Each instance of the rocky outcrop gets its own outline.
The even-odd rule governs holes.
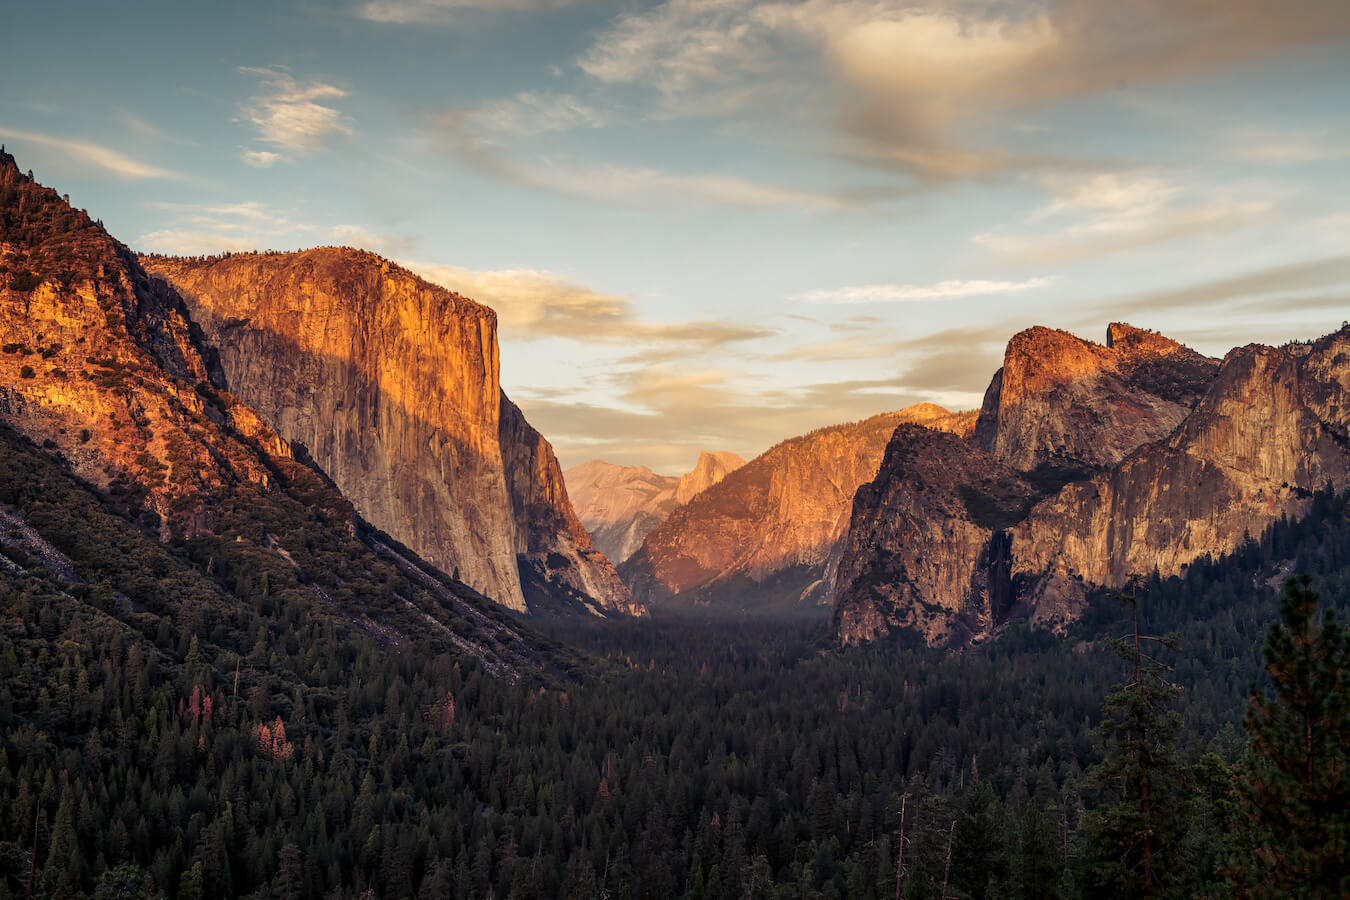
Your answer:
[[[178,295],[148,278],[132,254],[81,211],[72,209],[56,192],[21,174],[11,155],[0,153],[0,356],[0,417],[64,462],[82,479],[124,500],[167,537],[172,532],[190,537],[209,528],[220,499],[243,484],[270,491],[274,480],[263,447],[283,453],[262,431],[241,434],[230,411],[235,402],[208,387],[211,367]]]
[[[730,473],[745,465],[745,460],[735,454],[726,451],[712,452],[702,451],[693,469],[680,478],[674,492],[674,500],[677,505],[685,505],[698,494],[721,481]]]
[[[1112,324],[1106,348],[1043,328],[1016,335],[988,393],[972,443],[897,432],[876,481],[858,492],[835,595],[835,622],[843,642],[865,641],[897,627],[914,628],[932,643],[964,643],[985,638],[1011,616],[1027,616],[1033,625],[1059,629],[1079,616],[1094,587],[1121,588],[1132,574],[1175,574],[1196,558],[1230,551],[1279,517],[1302,515],[1315,489],[1350,485],[1350,327],[1311,344],[1234,349],[1219,366],[1164,337]]]
[[[833,567],[857,488],[874,477],[888,440],[898,424],[920,422],[963,433],[973,420],[972,414],[953,414],[930,403],[852,423],[824,428],[778,444],[671,513],[619,570],[637,598],[649,604],[701,605],[724,613],[763,608],[808,609],[828,601]]]
[[[846,645],[874,639],[895,627],[914,628],[931,643],[965,643],[1005,620],[1013,604],[1007,537],[1001,528],[1021,518],[1040,494],[1021,473],[957,435],[908,424],[895,429],[876,478],[858,489],[837,572],[833,627]]]
[[[604,558],[593,551],[585,534],[567,530],[574,518],[551,450],[500,392],[495,314],[485,306],[433,285],[372,254],[343,248],[323,248],[299,253],[238,254],[206,259],[143,258],[145,266],[178,289],[217,355],[226,385],[285,439],[301,445],[366,518],[430,562],[508,607],[527,610],[521,566],[539,574],[535,588],[570,596],[581,590],[602,610],[632,610],[631,597]]]
[[[646,614],[644,608],[635,602],[608,559],[593,547],[590,537],[576,515],[569,501],[561,469],[549,443],[526,421],[519,409],[502,393],[499,431],[508,493],[514,520],[518,523],[514,549],[521,572],[522,589],[530,609],[558,608],[560,601],[572,601],[598,613],[615,612],[635,616]]]
[[[1138,446],[1166,437],[1176,428],[1211,382],[1218,363],[1160,335],[1115,322],[1108,329],[1105,346],[1060,331],[1037,326],[1016,334],[1008,343],[1003,367],[995,374],[986,393],[975,430],[975,441],[983,450],[1020,469],[1112,466]]]
[[[673,511],[744,464],[744,460],[735,454],[724,451],[712,453],[703,451],[693,470],[681,477],[656,475],[647,467],[626,467],[595,460],[575,466],[563,473],[580,519],[590,533],[597,548],[617,564],[627,560],[641,545],[646,536]]]
[[[1226,554],[1282,516],[1298,517],[1306,512],[1312,492],[1328,487],[1338,491],[1350,486],[1350,327],[1311,343],[1277,348],[1253,345],[1229,352],[1210,390],[1168,440],[1141,448],[1114,468],[1064,490],[1038,507],[1012,531],[1013,573],[1036,622],[1056,626],[1072,619],[1091,585],[1122,587],[1131,574],[1175,574],[1198,556]]]

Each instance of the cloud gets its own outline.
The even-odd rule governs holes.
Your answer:
[[[331,138],[352,133],[344,116],[335,108],[318,102],[346,97],[346,92],[335,86],[312,80],[301,82],[282,69],[240,67],[239,71],[259,78],[263,92],[250,98],[240,109],[241,118],[255,127],[260,141],[276,145],[295,154],[307,154],[322,150]]]
[[[1015,293],[1020,293],[1045,287],[1052,283],[1054,279],[1042,277],[1018,282],[978,280],[949,280],[927,285],[903,284],[873,284],[807,292],[797,298],[816,303],[836,303],[907,302]]]
[[[604,83],[641,85],[656,92],[663,108],[700,107],[699,99],[736,97],[751,110],[762,95],[748,80],[781,94],[783,80],[794,80],[805,94],[815,82],[832,85],[833,123],[848,142],[846,156],[931,181],[980,176],[1011,167],[1038,165],[1045,161],[976,145],[965,132],[971,127],[1051,102],[1118,90],[1119,86],[1162,82],[1219,71],[1350,34],[1350,6],[1339,0],[1298,0],[1276,5],[1263,0],[1144,0],[1123,4],[1110,0],[1047,0],[1036,4],[947,3],[900,0],[670,0],[649,10],[620,17],[577,61],[582,70]]]
[[[496,12],[520,12],[557,10],[584,4],[595,0],[368,0],[357,5],[353,11],[359,17],[373,22],[398,25],[429,24],[441,25],[449,24],[457,13],[465,11]]]
[[[268,151],[261,151],[245,150],[241,149],[240,157],[246,164],[256,168],[269,168],[284,158],[278,153]]]
[[[555,162],[523,162],[510,158],[502,149],[479,135],[473,127],[479,115],[477,110],[451,110],[432,118],[434,145],[482,173],[521,186],[579,198],[622,205],[654,205],[666,208],[711,205],[747,209],[794,208],[818,211],[856,207],[868,201],[862,193],[823,193],[763,184],[729,175],[706,173],[678,173],[649,168],[614,165],[573,165]]]
[[[1248,271],[1238,275],[1196,283],[1173,289],[1119,296],[1101,301],[1096,307],[1111,314],[1205,308],[1224,305],[1260,304],[1284,310],[1299,306],[1316,309],[1335,309],[1335,302],[1350,292],[1350,256],[1338,255]],[[1307,291],[1317,292],[1311,297],[1301,298],[1296,295]],[[1272,303],[1271,298],[1276,295],[1284,297],[1278,304]],[[1327,296],[1328,291],[1340,293]]]
[[[1151,173],[1108,173],[1086,176],[1045,175],[1041,180],[1054,196],[1051,203],[1033,212],[1020,225],[999,227],[974,236],[974,242],[1004,257],[1032,265],[1062,263],[1124,251],[1199,233],[1234,230],[1267,219],[1275,211],[1272,200],[1250,197],[1231,189],[1220,191],[1186,184]]]
[[[676,345],[683,355],[774,335],[774,330],[729,322],[704,320],[669,323],[648,323],[639,319],[630,299],[593,290],[552,273],[533,270],[477,271],[445,265],[409,264],[411,268],[429,280],[492,307],[497,312],[503,340],[528,340],[556,338],[621,346],[650,345]]]
[[[288,215],[255,201],[215,205],[199,205],[165,202],[149,202],[142,204],[146,209],[158,210],[167,214],[167,220],[162,227],[140,235],[135,242],[140,249],[163,253],[191,255],[299,246],[299,237],[313,232],[313,226],[293,221]]]
[[[339,224],[328,229],[327,239],[335,244],[373,251],[388,257],[406,257],[415,250],[416,240],[411,238],[387,233],[375,232],[364,226],[356,224]]]
[[[606,116],[597,109],[571,94],[557,94],[549,92],[523,91],[510,98],[489,103],[467,111],[465,115],[484,131],[519,136],[531,136],[580,128],[597,128],[606,124]]]
[[[0,128],[0,136],[13,140],[34,145],[56,153],[81,166],[103,170],[123,179],[138,180],[158,178],[167,179],[179,179],[184,176],[176,172],[144,163],[102,145],[86,141],[63,138],[27,131],[5,128]]]

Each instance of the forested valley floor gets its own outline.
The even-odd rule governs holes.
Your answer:
[[[1139,885],[1131,735],[1120,729],[1127,717],[1151,714],[1119,689],[1135,676],[1104,638],[1131,632],[1131,610],[1118,596],[1102,595],[1073,633],[1062,638],[1013,623],[996,640],[958,653],[903,639],[840,650],[817,624],[763,622],[752,626],[657,617],[652,621],[557,626],[536,648],[550,662],[537,673],[523,671],[514,681],[446,642],[425,647],[384,643],[332,612],[304,587],[303,572],[238,555],[244,542],[176,539],[165,546],[133,518],[60,471],[42,452],[6,434],[0,490],[12,537],[0,561],[0,897],[1090,897]],[[1242,896],[1254,848],[1271,841],[1243,824],[1253,762],[1243,718],[1254,681],[1266,691],[1261,649],[1280,611],[1280,586],[1295,571],[1311,574],[1323,606],[1345,608],[1350,597],[1350,498],[1317,495],[1312,513],[1299,523],[1281,522],[1224,560],[1198,562],[1181,579],[1144,579],[1135,592],[1144,631],[1177,634],[1175,646],[1149,645],[1162,668],[1148,676],[1158,751],[1143,763],[1166,797],[1155,799],[1147,825],[1168,842],[1150,847],[1150,889],[1164,896]],[[39,558],[42,547],[55,549],[79,574],[77,585]],[[412,590],[394,572],[373,572],[393,590]],[[319,523],[296,521],[322,547]],[[1320,861],[1317,878],[1344,877]]]

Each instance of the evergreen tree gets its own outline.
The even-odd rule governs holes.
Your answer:
[[[1133,608],[1133,631],[1124,639],[1109,639],[1112,649],[1132,667],[1132,678],[1109,693],[1104,704],[1104,716],[1099,732],[1106,746],[1103,761],[1089,774],[1089,783],[1102,789],[1107,798],[1089,820],[1090,878],[1102,892],[1115,891],[1131,896],[1157,896],[1185,873],[1181,850],[1188,823],[1187,798],[1182,788],[1183,768],[1175,748],[1182,718],[1171,708],[1181,689],[1165,677],[1168,668],[1142,650],[1146,640],[1175,648],[1175,637],[1151,637],[1140,634],[1138,598],[1130,593],[1122,597]]]
[[[1287,580],[1280,604],[1281,621],[1271,627],[1263,655],[1273,697],[1252,686],[1249,709],[1244,724],[1252,740],[1244,801],[1252,828],[1253,852],[1244,860],[1248,886],[1255,892],[1295,896],[1344,896],[1350,893],[1350,640],[1329,609],[1318,619],[1319,596],[1306,574]]]

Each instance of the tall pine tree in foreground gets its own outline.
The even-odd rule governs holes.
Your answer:
[[[1350,896],[1350,640],[1329,609],[1318,618],[1318,596],[1306,574],[1287,580],[1281,602],[1281,621],[1271,627],[1263,655],[1273,696],[1252,687],[1249,709],[1244,721],[1253,746],[1243,792],[1251,828],[1252,852],[1243,856],[1234,874],[1241,887],[1261,896]]]
[[[1175,637],[1153,637],[1140,634],[1138,598],[1131,593],[1122,598],[1133,607],[1133,632],[1124,638],[1108,640],[1117,654],[1131,666],[1131,678],[1107,695],[1100,730],[1105,749],[1103,761],[1090,772],[1088,782],[1103,791],[1103,801],[1089,820],[1090,857],[1088,877],[1102,894],[1119,892],[1127,896],[1159,896],[1177,881],[1186,869],[1181,850],[1188,822],[1188,800],[1184,785],[1184,771],[1175,748],[1182,718],[1171,708],[1182,690],[1165,677],[1168,668],[1144,651],[1145,644],[1157,643],[1174,649]]]

